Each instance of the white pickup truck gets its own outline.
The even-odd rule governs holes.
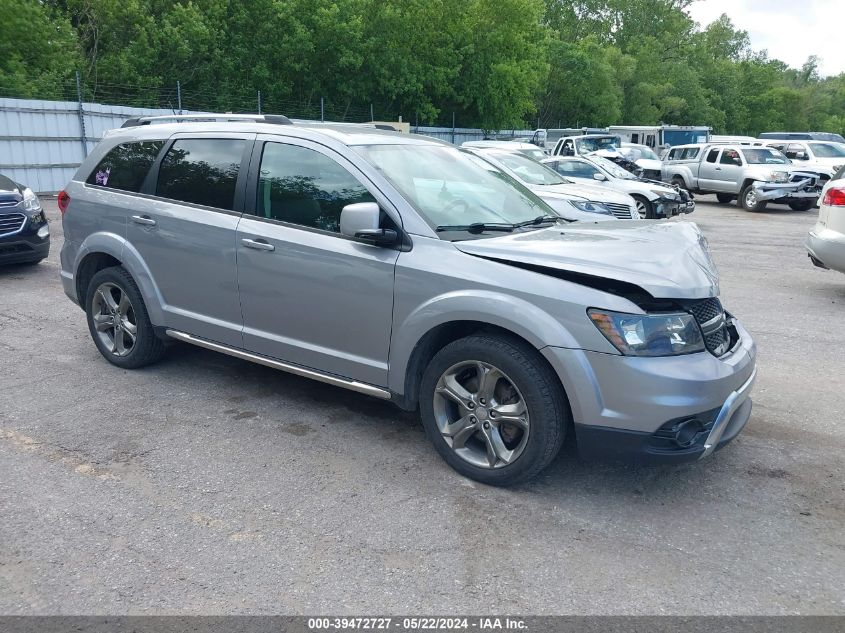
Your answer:
[[[674,146],[668,153],[662,166],[662,179],[694,192],[705,194],[715,193],[720,203],[727,203],[737,199],[743,208],[750,211],[761,211],[768,202],[785,203],[795,210],[808,210],[815,205],[823,186],[831,176],[826,171],[801,169],[791,163],[789,159],[774,148],[729,144],[722,145],[704,144]]]

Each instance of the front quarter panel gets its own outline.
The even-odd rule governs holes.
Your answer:
[[[451,243],[437,239],[417,238],[410,252],[400,254],[396,268],[393,326],[390,354],[389,387],[395,393],[404,394],[405,375],[412,352],[424,335],[438,326],[455,321],[472,321],[484,323],[511,331],[538,349],[548,346],[589,349],[609,354],[619,354],[592,324],[586,313],[588,306],[641,314],[641,309],[628,300],[554,277],[463,253]]]

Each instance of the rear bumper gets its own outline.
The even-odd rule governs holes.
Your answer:
[[[809,232],[805,245],[809,255],[814,262],[820,263],[824,267],[845,273],[845,234],[818,225]]]

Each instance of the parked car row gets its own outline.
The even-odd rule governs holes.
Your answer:
[[[37,195],[30,189],[0,174],[0,264],[35,264],[48,257],[50,245],[50,234],[48,222]]]

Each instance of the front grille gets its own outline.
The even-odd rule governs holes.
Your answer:
[[[662,175],[660,170],[643,170],[643,177],[648,179],[661,180]]]
[[[608,209],[616,218],[621,219],[631,219],[631,210],[629,206],[621,203],[600,203]]]
[[[693,315],[702,331],[705,345],[708,350],[716,356],[721,356],[727,352],[731,345],[731,336],[724,310],[718,298],[711,298],[687,302],[685,308]]]
[[[17,232],[22,228],[27,216],[21,213],[7,213],[5,214],[0,214],[0,236],[1,236]]]
[[[0,208],[3,208],[16,206],[19,204],[19,200],[12,198],[6,199],[0,199]]]

